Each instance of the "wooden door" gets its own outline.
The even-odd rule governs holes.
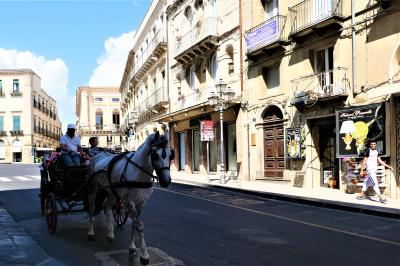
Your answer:
[[[283,123],[272,123],[270,124],[265,124],[264,127],[264,177],[269,178],[283,178],[284,162],[284,132]]]

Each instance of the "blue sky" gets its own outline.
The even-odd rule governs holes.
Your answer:
[[[64,130],[67,123],[74,122],[75,105],[73,97],[76,89],[79,85],[120,85],[120,80],[128,52],[132,45],[133,32],[138,28],[151,0],[139,0],[79,1],[75,0],[65,1],[54,0],[40,1],[8,1],[0,0],[0,68],[32,68],[42,79],[42,87],[58,101],[58,107]],[[72,115],[67,114],[69,109]]]

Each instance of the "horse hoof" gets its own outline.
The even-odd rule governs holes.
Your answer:
[[[107,236],[107,242],[110,244],[112,244],[114,240],[114,238],[109,236]]]
[[[138,255],[137,251],[135,251],[137,250],[133,248],[129,248],[129,255],[132,256],[137,257]]]
[[[149,264],[149,259],[146,259],[142,257],[140,257],[140,261],[142,265],[146,265]]]
[[[91,241],[95,241],[95,235],[87,235],[87,240]]]

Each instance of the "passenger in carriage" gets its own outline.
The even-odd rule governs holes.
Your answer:
[[[99,148],[98,147],[99,142],[97,137],[90,137],[89,140],[90,148],[88,150],[88,154],[90,158],[91,158],[95,156],[103,150]]]
[[[73,166],[79,166],[80,164],[80,154],[82,154],[81,142],[79,137],[75,135],[75,133],[76,129],[74,124],[68,124],[67,129],[67,131],[65,135],[61,136],[60,140],[61,150],[61,155],[60,157],[64,165],[64,166],[68,167]]]

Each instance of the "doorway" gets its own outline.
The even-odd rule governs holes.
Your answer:
[[[283,115],[280,109],[276,106],[272,106],[267,108],[264,112],[263,117],[263,127],[264,149],[264,179],[279,178],[283,178],[284,162],[284,136]]]
[[[178,147],[179,153],[179,170],[184,172],[186,163],[185,156],[185,152],[186,154],[185,147],[185,136],[184,132],[179,132],[178,135],[178,141],[179,149]]]
[[[328,187],[329,183],[333,184],[332,188],[339,189],[339,159],[336,158],[336,129],[335,120],[334,116],[310,120],[311,134],[314,143],[316,154],[316,156],[313,156],[313,160],[317,159],[313,164],[313,169],[319,169],[320,182],[320,186],[324,187]],[[329,182],[329,178],[330,179],[334,179],[334,181]]]

